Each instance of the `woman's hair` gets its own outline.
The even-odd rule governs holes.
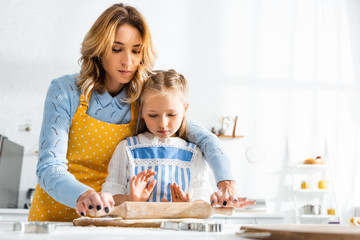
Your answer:
[[[142,59],[133,79],[125,85],[125,90],[127,94],[126,102],[133,102],[139,97],[142,87],[144,79],[148,78],[148,74],[153,68],[156,56],[149,29],[145,20],[138,10],[133,7],[120,4],[114,4],[103,12],[95,22],[85,37],[82,43],[80,63],[81,63],[81,69],[77,84],[79,91],[87,97],[92,90],[96,90],[101,93],[103,93],[105,89],[105,71],[102,65],[101,60],[105,55],[111,51],[115,37],[116,30],[123,24],[128,24],[134,27],[139,31],[142,38],[142,43],[141,47]]]
[[[188,104],[188,99],[189,90],[187,81],[184,76],[171,69],[167,71],[157,70],[158,71],[153,71],[149,78],[145,81],[139,100],[139,114],[141,114],[143,109],[144,103],[146,100],[146,96],[148,93],[155,94],[162,96],[167,94],[171,91],[176,91],[182,93],[182,98],[184,106]],[[187,134],[187,121],[185,115],[180,126],[177,132],[177,136],[184,139],[188,141]],[[138,134],[149,131],[143,118],[139,117],[136,132]]]

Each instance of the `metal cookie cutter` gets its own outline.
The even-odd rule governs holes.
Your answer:
[[[14,222],[13,230],[16,231],[20,231],[24,233],[50,233],[54,231],[55,229],[55,225],[48,222],[16,222],[15,224]]]
[[[218,223],[207,223],[201,222],[203,223],[195,222],[161,222],[160,228],[165,229],[181,231],[181,230],[190,231],[194,231],[213,232],[221,232],[222,228],[222,225]]]

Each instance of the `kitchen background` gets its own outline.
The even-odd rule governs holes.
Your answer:
[[[321,155],[332,167],[332,177],[342,221],[348,222],[354,214],[354,209],[360,205],[359,157],[360,141],[359,135],[360,111],[359,85],[360,75],[360,1],[354,0],[191,0],[136,0],[124,2],[138,7],[148,20],[158,54],[156,69],[175,69],[184,75],[191,84],[189,117],[210,130],[214,126],[217,132],[221,126],[220,119],[225,116],[238,117],[236,133],[244,138],[220,138],[232,159],[232,168],[236,178],[239,192],[250,198],[262,198],[267,201],[267,212],[284,213],[288,222],[293,221],[292,183],[288,166]],[[117,1],[86,0],[0,0],[0,134],[25,147],[20,186],[20,207],[28,188],[35,187],[36,181],[35,172],[37,160],[38,139],[41,126],[44,100],[51,79],[79,71],[80,46],[84,36],[101,12]],[[225,133],[231,135],[233,127],[231,122]]]

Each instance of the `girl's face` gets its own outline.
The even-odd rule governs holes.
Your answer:
[[[172,91],[167,91],[167,93],[163,95],[158,94],[149,92],[145,93],[141,116],[144,120],[149,131],[155,135],[161,138],[165,138],[169,137],[176,136],[176,133],[180,127],[188,107],[188,104],[184,105],[182,94],[174,90],[170,90]]]
[[[118,28],[116,32],[112,48],[104,57],[102,63],[103,67],[105,71],[105,85],[107,90],[111,95],[115,95],[121,90],[124,85],[132,80],[135,74],[142,59],[142,54],[140,50],[141,49],[142,39],[140,33],[137,29],[132,26],[128,24],[123,24]]]

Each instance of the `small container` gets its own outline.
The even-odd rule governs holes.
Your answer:
[[[328,215],[335,215],[335,210],[336,209],[331,208],[327,209],[327,211]]]
[[[303,214],[309,215],[307,214],[312,214],[313,205],[309,204],[305,205],[302,207],[302,210]]]
[[[329,181],[327,180],[322,180],[318,182],[318,188],[321,189],[328,189],[329,187]]]
[[[301,189],[309,189],[310,187],[309,186],[309,182],[305,181],[302,181],[301,184]]]
[[[309,204],[302,206],[302,208],[303,214],[310,215],[319,215],[321,214],[321,210],[322,206],[318,204],[313,204],[315,205]]]
[[[312,214],[315,215],[321,215],[321,210],[322,206],[318,204],[314,204],[312,210]]]

